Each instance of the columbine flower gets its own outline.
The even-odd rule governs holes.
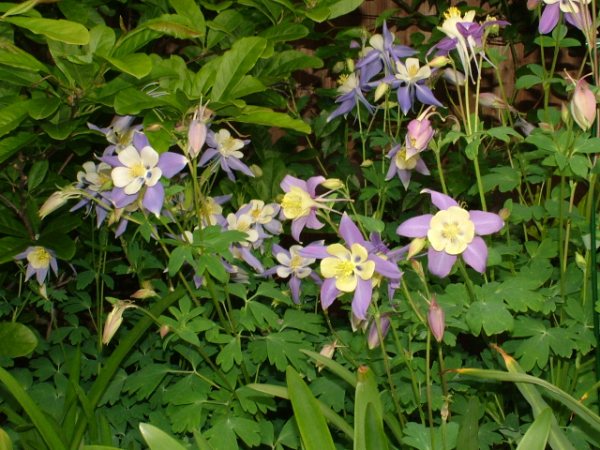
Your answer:
[[[420,152],[424,151],[428,147],[429,143],[433,137],[434,131],[428,118],[430,115],[435,114],[431,107],[429,107],[419,115],[419,117],[410,121],[407,127],[408,131],[405,139],[406,155],[409,159]]]
[[[105,155],[110,155],[114,153],[118,153],[132,143],[135,132],[141,130],[142,125],[138,125],[132,126],[132,122],[136,118],[132,116],[115,116],[111,123],[108,127],[100,128],[95,125],[88,123],[88,128],[104,134],[108,142],[112,144],[105,149]]]
[[[375,317],[372,320],[369,326],[369,330],[367,338],[368,349],[372,350],[380,346],[381,342],[379,338],[379,334],[377,326],[377,321],[380,321],[381,335],[382,339],[385,339],[385,337],[389,331],[391,323],[390,314],[386,313],[380,316],[379,318]]]
[[[162,208],[165,192],[160,180],[161,177],[170,178],[177,174],[185,167],[187,160],[183,155],[171,152],[165,152],[159,155],[150,145],[146,137],[142,133],[137,133],[132,145],[125,148],[116,156],[102,157],[103,161],[107,162],[113,166],[111,174],[112,180],[115,187],[112,192],[111,199],[117,208],[122,208],[134,202],[139,197],[141,189],[145,188],[143,195],[142,206],[159,217]]]
[[[339,116],[344,115],[351,111],[354,107],[358,106],[358,102],[362,103],[371,114],[374,109],[364,96],[362,90],[366,87],[364,83],[362,83],[359,77],[355,72],[348,75],[342,75],[338,81],[340,85],[337,90],[341,95],[334,101],[341,105],[328,116],[327,121],[328,122]]]
[[[222,170],[225,171],[230,180],[235,181],[235,176],[232,170],[239,171],[253,178],[254,175],[247,165],[240,161],[244,155],[240,150],[251,141],[243,140],[232,137],[230,133],[227,129],[221,129],[216,133],[209,131],[206,140],[208,148],[203,154],[198,163],[199,166],[204,166],[211,160],[218,161]]]
[[[457,7],[450,7],[444,14],[445,19],[441,27],[437,27],[446,35],[434,48],[438,50],[437,56],[447,56],[451,50],[456,50],[459,56],[463,69],[468,77],[474,82],[474,76],[471,70],[471,62],[476,65],[477,73],[479,73],[480,69],[477,59],[478,55],[486,59],[484,51],[484,47],[486,32],[486,28],[509,25],[509,22],[488,18],[481,24],[474,22],[475,14],[474,10],[469,11],[462,15]]]
[[[244,261],[257,271],[257,272],[261,273],[265,271],[260,261],[250,252],[250,248],[259,246],[261,243],[257,230],[252,227],[253,221],[251,217],[247,214],[236,214],[230,213],[227,217],[227,229],[230,230],[246,233],[246,238],[235,245],[231,245],[231,251],[234,256]]]
[[[562,12],[566,21],[572,25],[582,30],[590,26],[591,19],[587,5],[591,3],[591,0],[543,0],[545,7],[540,18],[538,30],[541,34],[546,34],[552,32],[558,23]]]
[[[318,244],[312,244],[308,246],[300,253],[304,256],[317,258],[322,260],[320,265],[321,273],[325,279],[321,287],[320,295],[322,307],[326,310],[340,294],[354,292],[352,307],[353,314],[360,319],[365,319],[367,311],[372,299],[372,292],[374,285],[380,281],[376,274],[394,281],[399,280],[402,275],[397,265],[368,251],[374,246],[365,240],[358,228],[345,213],[340,222],[339,232],[347,245],[337,244],[326,246]]]
[[[382,29],[382,34],[375,34],[369,40],[370,48],[366,48],[367,52],[365,57],[356,63],[356,69],[361,69],[361,78],[364,83],[368,82],[377,74],[384,70],[385,75],[392,74],[395,62],[402,58],[410,56],[417,52],[409,47],[402,45],[394,45],[394,36],[388,29],[385,20]]]
[[[35,274],[38,284],[43,285],[48,274],[49,267],[50,267],[56,276],[58,269],[54,252],[42,246],[30,246],[23,252],[15,256],[16,260],[27,259],[26,277],[25,282]]]
[[[238,214],[246,214],[250,216],[261,239],[263,239],[269,235],[263,230],[266,230],[273,235],[279,235],[282,231],[282,224],[276,217],[279,213],[280,209],[280,205],[273,203],[269,204],[265,204],[264,201],[253,199],[248,204],[244,205],[239,209]]]
[[[275,257],[279,264],[265,272],[265,276],[276,272],[280,278],[289,278],[289,285],[294,303],[300,304],[300,290],[302,278],[312,277],[315,282],[320,283],[320,280],[309,266],[315,262],[315,258],[311,258],[303,257],[300,253],[303,249],[303,247],[296,245],[291,246],[288,252],[277,244],[273,244],[272,250]]]
[[[441,210],[434,215],[427,214],[409,219],[400,225],[396,231],[398,235],[415,238],[427,238],[429,244],[428,255],[428,267],[430,272],[439,277],[444,277],[449,274],[456,260],[458,255],[462,255],[463,260],[476,271],[483,273],[486,268],[488,250],[485,241],[479,236],[490,234],[498,231],[504,226],[504,222],[497,214],[481,211],[468,211],[460,207],[456,201],[447,195],[425,188],[421,193],[427,193],[431,195],[432,203]]]
[[[421,67],[418,58],[407,58],[404,63],[400,61],[396,61],[396,72],[392,78],[385,78],[381,81],[388,82],[393,88],[397,87],[397,95],[398,101],[403,112],[405,115],[412,108],[415,96],[422,104],[432,105],[444,107],[434,96],[430,88],[425,85],[425,81],[431,76],[432,70],[427,64]]]
[[[316,197],[316,187],[326,180],[323,176],[312,177],[305,181],[289,175],[287,175],[282,181],[280,185],[285,194],[281,202],[281,214],[287,219],[292,220],[291,230],[293,238],[300,243],[300,233],[304,227],[317,230],[325,225],[317,219],[316,211],[320,207],[324,207],[319,202],[323,197]]]
[[[418,153],[408,158],[408,153],[406,147],[400,144],[398,144],[392,148],[387,156],[391,161],[390,166],[385,179],[390,180],[397,174],[405,189],[408,189],[413,169],[424,175],[431,174]]]
[[[113,308],[107,316],[103,332],[102,343],[107,346],[114,335],[115,335],[123,321],[123,314],[126,309],[138,307],[129,301],[125,301],[114,299]]]

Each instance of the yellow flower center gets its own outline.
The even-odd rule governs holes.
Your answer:
[[[303,267],[304,258],[299,255],[295,255],[291,258],[289,266],[291,270],[295,270]]]
[[[470,219],[469,212],[457,206],[453,206],[445,210],[440,211],[431,219],[427,236],[432,247],[437,251],[444,251],[449,254],[454,255],[461,254],[473,240],[475,236],[475,228],[473,223]]]
[[[461,14],[459,9],[458,8],[453,6],[444,12],[444,18],[447,19],[457,18],[461,18]]]
[[[295,219],[309,215],[311,208],[315,207],[316,203],[307,192],[298,187],[293,186],[288,193],[285,194],[281,203],[281,207],[284,215],[287,219]]]
[[[30,265],[35,269],[41,269],[48,268],[52,257],[50,253],[43,247],[37,246],[27,255],[27,259]]]
[[[395,160],[396,165],[399,169],[404,170],[411,170],[415,168],[419,158],[419,156],[415,155],[410,158],[406,159],[406,148],[403,147],[401,150],[396,153]]]
[[[336,282],[335,285],[337,289],[343,292],[353,292],[356,288],[359,276],[363,280],[369,280],[374,276],[375,262],[368,260],[368,251],[361,245],[356,243],[351,246],[350,250],[340,244],[335,244],[327,246],[327,252],[333,256],[322,259],[320,266],[322,275],[326,278],[335,278]]]
[[[143,164],[139,163],[130,167],[131,174],[133,178],[142,178],[146,176],[147,171],[146,167]]]

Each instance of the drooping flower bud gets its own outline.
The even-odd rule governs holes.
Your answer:
[[[103,344],[107,345],[118,330],[123,320],[122,316],[124,311],[129,308],[136,308],[136,306],[130,302],[126,301],[118,300],[114,299],[113,309],[111,311],[108,315],[104,327],[102,340]]]
[[[420,252],[424,248],[427,241],[426,238],[414,238],[409,245],[408,251],[407,254],[407,259],[411,259],[412,258]]]
[[[575,89],[570,105],[571,114],[576,123],[586,132],[592,125],[596,116],[596,99],[594,94],[585,80],[582,78],[576,82]]]
[[[367,340],[368,348],[371,350],[379,346],[381,342],[379,338],[379,334],[377,328],[377,320],[379,320],[381,329],[381,336],[383,340],[388,333],[391,323],[389,314],[382,314],[379,319],[378,318],[374,318],[371,323],[369,329]]]
[[[171,330],[170,326],[165,324],[164,324],[160,327],[159,332],[160,337],[164,339],[166,336]]]
[[[322,182],[321,185],[327,189],[332,190],[336,190],[341,188],[344,187],[344,184],[340,179],[336,178],[329,178]]]
[[[428,62],[429,66],[433,68],[440,68],[445,66],[449,64],[451,60],[448,57],[444,56],[437,56]]]
[[[336,349],[338,347],[337,342],[335,339],[331,344],[325,344],[321,350],[319,354],[327,358],[332,359]],[[319,372],[325,367],[323,363],[317,362],[315,364]]]
[[[432,298],[429,308],[428,315],[428,323],[431,331],[433,335],[437,342],[442,342],[445,326],[445,315],[443,310],[434,298]]]
[[[419,119],[418,118],[410,121],[408,125],[408,131],[405,139],[406,147],[406,155],[407,159],[426,149],[434,134],[434,131],[429,120],[427,118]]]
[[[71,186],[68,186],[64,188],[51,194],[48,198],[40,208],[38,212],[39,218],[44,219],[48,215],[63,206],[69,199],[77,198],[81,195],[79,190]]]

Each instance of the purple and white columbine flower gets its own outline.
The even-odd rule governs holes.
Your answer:
[[[581,30],[584,31],[591,26],[592,21],[588,7],[592,0],[543,0],[545,6],[540,18],[538,30],[541,34],[546,34],[552,32],[558,23],[562,12],[567,22]]]
[[[377,275],[387,278],[393,282],[399,280],[402,274],[396,264],[368,251],[374,245],[365,240],[358,228],[347,214],[343,214],[339,228],[339,233],[345,242],[345,246],[338,243],[326,246],[319,244],[310,244],[300,253],[306,257],[313,257],[321,260],[320,267],[324,281],[321,287],[320,296],[322,307],[326,310],[340,294],[354,292],[352,307],[353,314],[360,319],[365,319],[372,299],[373,287],[382,280]]]
[[[92,130],[97,131],[105,135],[107,140],[111,145],[105,148],[104,155],[111,155],[119,152],[128,146],[132,144],[134,134],[142,129],[142,125],[131,125],[136,118],[132,116],[115,116],[108,127],[101,128],[95,125],[88,123],[88,128]]]
[[[339,80],[339,84],[338,91],[341,95],[334,101],[341,105],[337,108],[328,116],[327,121],[328,122],[339,116],[346,114],[356,107],[357,107],[359,102],[363,104],[367,110],[371,113],[374,111],[374,107],[368,102],[363,93],[363,90],[367,88],[366,84],[362,82],[361,77],[355,72],[348,75],[342,75]]]
[[[320,284],[321,280],[313,271],[309,266],[315,262],[315,258],[304,257],[300,254],[304,247],[298,245],[294,245],[290,247],[289,251],[274,243],[272,248],[272,252],[279,264],[266,271],[264,275],[270,275],[275,273],[281,278],[289,278],[289,286],[294,303],[299,304],[300,302],[301,283],[304,278],[311,277],[316,283]]]
[[[42,246],[30,246],[23,252],[15,256],[16,260],[27,259],[28,264],[27,265],[25,282],[35,274],[38,285],[43,285],[48,274],[50,267],[56,276],[58,271],[56,256],[53,251]]]
[[[206,143],[208,147],[198,162],[198,166],[203,166],[212,160],[218,162],[222,170],[225,171],[230,180],[235,181],[235,177],[233,170],[241,172],[250,177],[254,177],[254,175],[248,166],[241,161],[244,155],[240,150],[251,141],[243,140],[232,137],[230,132],[226,129],[221,129],[216,133],[209,130],[206,139]]]
[[[407,58],[404,62],[400,61],[396,61],[395,73],[375,83],[384,83],[388,84],[393,88],[397,88],[397,98],[401,108],[402,112],[406,115],[413,106],[415,96],[422,104],[444,107],[435,97],[429,87],[425,85],[426,80],[431,77],[432,71],[428,65],[420,66],[418,58]]]
[[[264,201],[253,199],[248,203],[239,208],[238,214],[247,214],[252,220],[255,228],[258,233],[261,240],[273,235],[279,235],[282,231],[282,223],[275,218],[279,213],[281,206],[275,203],[265,204]]]
[[[399,144],[392,148],[387,157],[391,160],[389,169],[386,175],[386,180],[390,180],[397,174],[405,189],[408,189],[413,170],[414,170],[424,175],[429,175],[430,173],[424,162],[418,152],[409,158],[406,146]]]
[[[429,243],[428,256],[428,268],[431,273],[439,277],[444,277],[448,275],[457,259],[457,255],[461,255],[466,264],[482,274],[486,270],[488,251],[485,242],[480,236],[498,232],[505,224],[498,214],[476,210],[468,211],[460,207],[456,201],[447,195],[429,189],[425,189],[420,192],[430,194],[432,203],[441,210],[434,215],[427,214],[408,219],[399,226],[396,231],[398,235],[414,238],[426,238]]]
[[[143,193],[142,206],[155,215],[159,216],[163,205],[165,193],[159,179],[164,178],[169,179],[181,171],[187,163],[187,159],[182,155],[171,152],[165,152],[159,155],[150,145],[145,135],[137,132],[133,140],[133,144],[126,147],[116,156],[105,156],[100,158],[114,167],[111,173],[112,180],[115,187],[110,196],[116,208],[123,208],[131,204]]]
[[[246,238],[230,247],[231,252],[235,257],[244,261],[259,273],[263,273],[264,269],[260,261],[250,252],[250,248],[256,248],[262,244],[258,231],[252,227],[254,223],[252,218],[247,214],[241,214],[238,212],[237,214],[229,213],[226,219],[227,223],[227,230],[244,232],[246,234]]]
[[[369,82],[372,78],[383,70],[385,75],[390,75],[393,71],[396,63],[399,59],[414,55],[416,51],[409,47],[402,45],[394,45],[394,36],[389,30],[385,21],[382,28],[382,34],[375,34],[369,40],[370,47],[366,48],[366,55],[356,63],[356,68],[360,70],[362,84]]]

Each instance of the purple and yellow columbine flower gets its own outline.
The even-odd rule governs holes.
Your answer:
[[[486,268],[488,251],[485,242],[480,236],[498,232],[504,226],[504,222],[498,214],[476,210],[468,211],[464,209],[452,198],[444,194],[429,189],[425,189],[420,192],[430,194],[432,202],[440,210],[435,215],[427,214],[408,219],[399,226],[396,231],[398,235],[414,238],[426,238],[429,244],[428,255],[428,268],[431,273],[439,277],[448,276],[459,254],[466,264],[482,274]]]
[[[53,251],[42,246],[30,246],[23,252],[15,256],[16,260],[26,259],[28,263],[26,270],[26,276],[25,281],[29,280],[34,274],[39,285],[43,285],[50,269],[57,275],[58,270],[56,257]]]
[[[142,130],[142,125],[131,125],[136,118],[132,116],[115,116],[108,127],[101,128],[95,125],[88,123],[88,128],[92,130],[97,131],[105,135],[107,141],[111,144],[105,149],[104,154],[107,155],[111,155],[119,152],[128,146],[132,144],[133,139],[136,132]]]
[[[163,205],[165,193],[160,178],[171,178],[182,170],[187,163],[187,159],[182,155],[171,152],[165,152],[159,155],[150,145],[146,137],[140,133],[136,133],[132,145],[125,148],[116,156],[106,156],[101,159],[112,165],[111,178],[115,187],[110,196],[116,208],[123,208],[133,203],[139,196],[144,187],[142,206],[158,217]]]
[[[292,220],[291,230],[293,238],[300,243],[300,234],[304,227],[316,230],[323,228],[324,224],[318,220],[316,213],[317,209],[325,206],[321,203],[324,199],[316,195],[316,187],[326,181],[325,177],[319,176],[312,177],[305,181],[287,174],[282,181],[280,185],[285,194],[281,202],[281,215],[287,219]]]
[[[321,280],[313,271],[309,266],[315,262],[315,258],[311,258],[305,257],[300,254],[304,247],[298,245],[294,245],[290,247],[289,251],[274,243],[272,248],[272,252],[279,264],[266,271],[264,275],[270,275],[275,273],[281,278],[289,278],[289,285],[293,302],[299,305],[300,301],[301,283],[303,279],[310,277],[316,282],[320,284]]]
[[[394,282],[399,280],[402,275],[397,265],[369,251],[374,246],[365,240],[358,228],[347,214],[343,214],[339,228],[339,233],[345,242],[345,246],[338,243],[326,246],[318,244],[310,244],[300,253],[306,257],[314,257],[321,260],[320,267],[324,280],[321,287],[320,296],[322,307],[326,310],[341,293],[354,293],[352,304],[353,314],[360,319],[365,319],[372,299],[373,287],[381,281],[381,276]]]
[[[226,129],[221,129],[216,133],[209,130],[206,139],[206,143],[208,147],[198,162],[198,166],[203,166],[212,160],[218,162],[221,168],[227,175],[231,181],[235,181],[235,177],[233,170],[241,172],[250,177],[254,177],[254,175],[248,166],[241,161],[244,156],[241,149],[251,141],[243,140],[232,137],[230,132]]]
[[[424,162],[418,152],[409,158],[406,146],[399,144],[392,148],[387,156],[391,161],[385,180],[390,180],[397,174],[405,189],[408,189],[413,170],[425,175],[429,175],[430,173]]]

